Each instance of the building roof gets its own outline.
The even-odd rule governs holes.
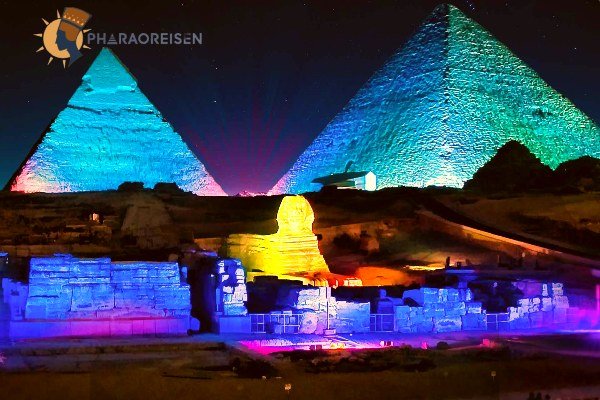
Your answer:
[[[359,172],[348,172],[333,174],[327,176],[315,178],[311,183],[318,183],[324,186],[331,185],[337,183],[339,183],[353,179],[366,176],[370,171],[363,171]]]

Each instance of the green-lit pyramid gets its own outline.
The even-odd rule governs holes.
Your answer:
[[[377,187],[442,185],[460,187],[509,140],[517,140],[526,146],[544,163],[554,168],[561,162],[586,155],[600,157],[600,131],[597,125],[563,96],[554,90],[491,34],[456,8],[449,5],[439,5],[409,40],[359,91],[305,151],[291,168],[272,189],[272,193],[298,193],[317,189],[317,185],[310,183],[315,178],[345,171],[349,165],[351,171],[373,171],[377,178]]]
[[[121,183],[128,181],[143,182],[146,187],[152,187],[159,182],[174,182],[181,188],[199,195],[225,195],[222,189],[214,180],[179,135],[141,91],[135,79],[111,51],[105,48],[99,54],[83,77],[82,83],[69,101],[66,108],[60,112],[8,185],[9,190],[29,192],[57,192],[98,191],[118,188]]]

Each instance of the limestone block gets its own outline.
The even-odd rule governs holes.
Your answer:
[[[477,314],[482,313],[482,303],[480,302],[467,302],[465,303],[466,313],[469,314]]]
[[[319,319],[317,313],[308,311],[302,313],[300,320],[300,324],[299,333],[308,334],[314,334],[317,329],[318,321]]]
[[[551,297],[542,297],[541,300],[541,310],[544,311],[551,311],[554,307]]]
[[[561,283],[552,283],[552,295],[555,296],[560,296],[564,295],[563,284]]]
[[[567,310],[569,309],[563,308],[557,308],[553,310],[553,323],[558,324],[565,324],[567,321]]]
[[[327,311],[327,300],[326,293],[324,289],[328,288],[304,288],[299,290],[297,300],[295,307],[298,309],[304,309],[316,311]],[[330,303],[334,300],[330,297]]]
[[[32,294],[27,299],[26,318],[54,319],[107,318],[123,318],[155,316],[189,316],[190,304],[189,286],[180,284],[177,263],[134,262],[111,263],[108,258],[90,259],[79,259],[65,254],[53,257],[32,258],[32,280],[30,276],[30,289]]]
[[[518,308],[514,307],[509,307],[508,309],[509,321],[512,321],[517,319],[520,317],[519,313]]]
[[[248,314],[248,313],[247,309],[243,303],[242,304],[236,303],[233,303],[229,304],[224,304],[223,307],[223,315],[228,316],[243,316]],[[173,307],[171,308],[175,308],[177,307]]]
[[[77,311],[84,310],[94,310],[94,304],[92,296],[92,290],[91,286],[87,285],[76,285],[72,287],[74,296],[72,296],[72,300],[70,305],[69,310]]]
[[[569,308],[569,304],[568,297],[566,296],[560,295],[556,295],[552,297],[552,302],[555,308]]]
[[[423,306],[423,316],[429,318],[437,318],[444,317],[446,312],[445,305],[444,303],[428,303]]]
[[[364,333],[370,331],[370,302],[336,301],[336,313],[333,322],[333,326],[337,331],[339,333],[348,333],[359,332]]]
[[[435,320],[435,331],[439,333],[448,332],[460,331],[462,327],[462,320],[460,316],[455,317],[451,317],[437,318]]]
[[[415,301],[417,304],[422,305],[434,303],[438,303],[440,298],[440,290],[436,288],[422,288],[418,289],[414,289],[408,290],[403,293],[403,299],[409,298]]]
[[[394,305],[394,310],[395,318],[398,320],[408,320],[410,315],[410,308],[409,306],[401,305],[396,305],[395,307]]]
[[[473,300],[473,295],[471,290],[467,288],[463,288],[459,289],[459,301],[469,302]]]
[[[440,289],[438,289],[438,298],[437,302],[442,303],[447,302],[448,300],[448,289],[444,288]]]
[[[148,308],[155,308],[154,293],[145,288],[142,288],[137,286],[123,286],[115,289],[115,308],[125,309]]]
[[[423,319],[419,319],[418,323],[413,324],[413,327],[417,333],[428,333],[433,332],[435,327],[434,324],[434,319],[432,318],[421,318]]]
[[[29,301],[26,306],[25,314],[26,318],[31,319],[46,319],[46,299],[42,299],[41,302],[39,297],[35,297]]]
[[[530,319],[530,324],[531,328],[540,328],[544,326],[544,317],[542,312],[532,312],[528,314],[529,321]]]
[[[70,274],[72,277],[79,278],[89,277],[98,278],[110,278],[111,268],[111,263],[109,258],[100,258],[98,259],[92,259],[88,260],[82,259],[75,259],[79,262],[72,262],[70,266]]]
[[[464,302],[451,302],[449,301],[444,304],[445,312],[445,316],[448,317],[454,317],[461,316],[466,314],[466,306]],[[457,297],[458,299],[458,294]]]
[[[461,316],[462,326],[462,330],[486,330],[486,319],[485,314],[480,314],[472,313]]]
[[[461,301],[460,297],[460,293],[458,289],[452,288],[448,288],[446,289],[447,293],[447,301],[450,302],[457,302]]]
[[[519,307],[528,308],[529,308],[530,304],[531,304],[531,300],[528,298],[522,298],[517,301]]]
[[[417,329],[415,325],[411,325],[405,324],[407,325],[396,325],[396,330],[401,333],[416,333],[417,331]]]

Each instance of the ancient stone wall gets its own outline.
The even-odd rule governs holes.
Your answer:
[[[81,259],[68,255],[57,255],[53,257],[32,258],[30,266],[29,289],[24,318],[30,320],[112,319],[156,317],[160,318],[181,317],[189,317],[190,309],[190,295],[188,285],[181,282],[177,263],[163,262],[111,262],[110,258]]]

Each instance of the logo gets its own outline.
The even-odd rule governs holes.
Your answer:
[[[74,7],[66,7],[61,15],[57,10],[57,19],[49,22],[42,18],[43,22],[46,26],[43,32],[34,35],[42,38],[43,44],[36,52],[44,50],[50,54],[48,65],[56,58],[62,60],[64,68],[71,65],[82,56],[81,48],[90,49],[84,42],[84,36],[90,29],[83,29],[91,17],[91,15],[85,11]]]

